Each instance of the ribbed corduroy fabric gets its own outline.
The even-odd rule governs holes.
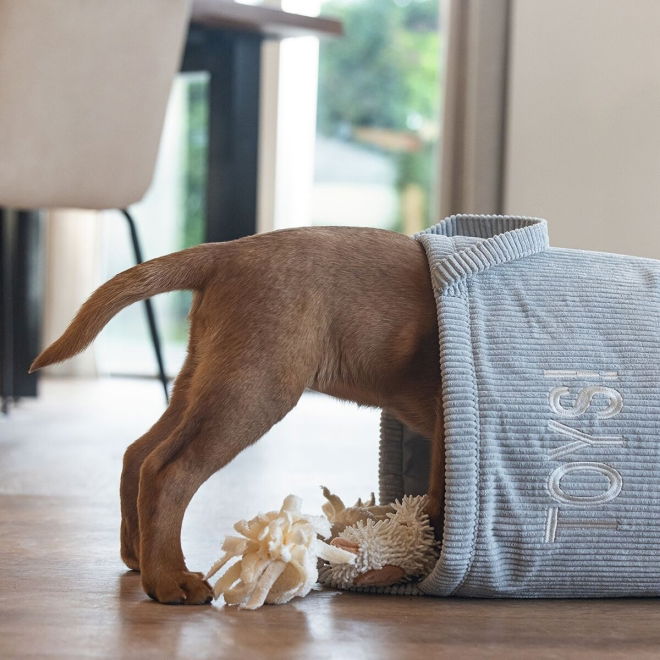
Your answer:
[[[557,597],[660,596],[660,262],[648,259],[549,247],[546,221],[540,219],[496,216],[453,216],[416,236],[426,250],[437,304],[445,429],[446,492],[442,553],[433,573],[418,585],[425,594],[485,597]],[[382,501],[426,490],[429,442],[404,428],[397,420],[383,416],[380,473]]]

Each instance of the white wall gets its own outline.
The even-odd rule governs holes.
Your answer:
[[[266,41],[262,47],[262,58],[258,199],[257,228],[260,232],[310,224],[311,197],[314,173],[314,149],[316,129],[316,113],[319,41],[317,37],[295,37],[276,41]],[[295,13],[313,16],[320,14],[321,0],[266,0],[263,4]]]
[[[557,246],[585,248],[660,258],[660,1],[654,0],[512,0],[512,15],[505,193],[505,212],[546,216],[550,222],[551,242]]]

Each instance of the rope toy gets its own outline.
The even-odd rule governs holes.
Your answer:
[[[329,520],[320,516],[309,516],[301,513],[302,499],[290,494],[285,500],[280,510],[258,515],[249,521],[241,520],[233,526],[242,537],[227,536],[222,546],[225,555],[214,564],[206,575],[207,580],[234,558],[240,559],[228,568],[215,584],[214,595],[216,599],[222,594],[227,605],[235,605],[247,609],[257,609],[265,603],[282,604],[297,596],[306,596],[318,581],[317,558],[341,564],[355,561],[355,554],[326,543],[316,537],[328,538],[331,532]]]

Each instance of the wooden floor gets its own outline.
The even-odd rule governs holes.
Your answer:
[[[364,596],[330,591],[318,592],[285,606],[268,606],[250,613],[220,606],[180,607],[158,605],[143,596],[138,575],[126,571],[118,557],[118,483],[122,449],[157,417],[163,408],[157,384],[146,381],[109,380],[85,382],[45,382],[40,400],[25,402],[0,423],[0,658],[42,657],[169,658],[336,658],[356,660],[370,658],[660,658],[660,602],[656,600],[570,601],[492,601]],[[322,499],[317,485],[323,483],[352,499],[376,486],[377,414],[311,394],[265,438],[204,485],[192,503],[184,525],[184,548],[191,570],[206,570],[219,554],[219,544],[235,520],[277,507],[290,491],[305,497],[305,511],[317,513]]]

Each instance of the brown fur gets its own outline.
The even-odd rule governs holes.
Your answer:
[[[421,244],[410,238],[383,230],[340,228],[302,228],[254,236],[226,243],[206,244],[156,259],[122,272],[98,289],[86,302],[64,334],[35,359],[32,370],[67,359],[85,348],[114,314],[127,305],[149,296],[176,289],[194,289],[188,356],[174,387],[170,405],[153,427],[126,450],[121,481],[121,554],[128,567],[141,571],[144,591],[159,602],[196,604],[210,601],[211,593],[201,574],[187,571],[180,545],[181,524],[187,504],[202,483],[286,416],[307,387],[361,404],[383,408],[417,431],[434,439],[430,490],[433,524],[440,525],[444,484],[442,419],[438,417],[440,387],[437,320],[427,263]]]

